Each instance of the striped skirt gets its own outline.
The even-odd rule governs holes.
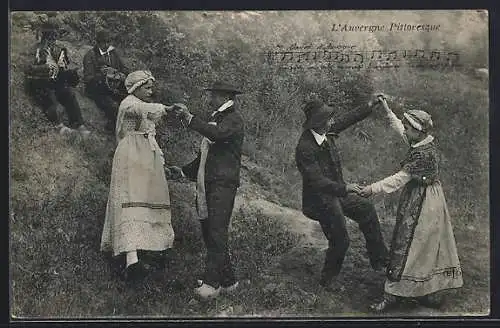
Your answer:
[[[391,259],[387,274],[388,278],[385,284],[385,291],[393,295],[407,297],[415,297],[427,295],[443,290],[462,287],[463,283],[462,273],[451,221],[441,184],[438,181],[428,187],[412,187],[408,185],[402,193],[397,215],[390,253]]]

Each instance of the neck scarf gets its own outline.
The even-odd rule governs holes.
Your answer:
[[[109,54],[114,48],[113,46],[109,46],[107,50],[105,51],[103,51],[100,47],[99,50],[101,55],[106,55],[106,54],[110,55]]]
[[[312,129],[310,130],[315,140],[320,147],[326,140],[326,134],[319,134],[315,131]]]
[[[100,47],[99,50],[101,56],[105,56],[106,59],[107,57],[108,64],[111,65],[111,60],[110,53],[114,48],[113,46],[109,46],[107,50],[105,51],[103,51]]]
[[[420,146],[425,145],[433,141],[434,139],[435,138],[431,135],[428,135],[427,137],[420,141],[412,145],[411,146],[411,147],[416,148]]]

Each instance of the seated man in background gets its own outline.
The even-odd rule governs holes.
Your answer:
[[[41,35],[41,39],[36,48],[34,62],[27,66],[26,75],[27,88],[29,93],[33,96],[37,104],[41,107],[48,120],[55,124],[61,134],[71,133],[76,130],[83,136],[87,137],[90,133],[84,125],[80,107],[75,95],[73,88],[79,83],[79,77],[75,69],[68,68],[70,63],[67,49],[61,46],[56,42],[57,40],[59,25],[55,17],[51,17],[44,22],[40,29]],[[69,127],[64,124],[58,114],[57,107],[58,102],[63,106],[68,116]]]
[[[85,88],[86,95],[93,100],[96,104],[104,113],[107,119],[106,129],[113,132],[115,131],[116,120],[119,104],[127,95],[124,83],[125,78],[128,74],[128,70],[123,63],[115,48],[110,44],[111,40],[109,31],[104,30],[99,30],[96,34],[96,45],[86,53],[83,60],[83,68]]]

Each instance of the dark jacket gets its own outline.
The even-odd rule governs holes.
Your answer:
[[[128,74],[128,70],[124,64],[120,56],[115,49],[111,50],[109,54],[101,55],[98,46],[96,45],[86,53],[83,60],[83,80],[87,88],[91,90],[95,88],[105,87],[105,77],[101,70],[105,66],[109,66],[115,68],[121,73]]]
[[[76,86],[80,80],[76,69],[69,69],[68,67],[70,63],[69,55],[67,49],[56,42],[50,49],[47,45],[40,42],[36,45],[33,58],[33,62],[26,67],[26,78],[39,82],[37,85],[45,87],[54,87],[56,84],[60,86],[65,85]],[[58,67],[58,72],[55,79],[51,79],[52,74],[54,73],[47,64],[47,60],[49,53]],[[64,63],[64,67],[59,66],[59,60],[62,56]]]
[[[228,185],[234,185],[239,186],[240,180],[241,153],[244,136],[244,125],[242,117],[233,106],[225,111],[216,115],[214,119],[217,125],[211,125],[205,122],[196,116],[192,118],[189,127],[198,132],[209,139],[214,142],[209,149],[205,169],[205,183],[211,183],[215,182]],[[182,168],[188,178],[195,182],[200,161],[200,153],[196,159]]]
[[[302,176],[303,180],[302,206],[304,214],[312,219],[317,220],[323,215],[325,210],[329,211],[335,197],[341,197],[346,196],[346,185],[343,178],[340,157],[332,136],[327,135],[327,140],[323,142],[328,144],[327,148],[318,145],[310,130],[305,130],[300,137],[296,150],[296,164]]]
[[[41,65],[46,64],[47,60],[48,52],[47,53],[48,46],[42,43],[38,43],[35,48],[34,64]],[[64,53],[64,60],[66,61],[66,65],[70,63],[67,49],[56,42],[50,49],[50,52],[53,58],[56,63],[61,55],[61,53]]]
[[[330,129],[331,133],[337,134],[368,117],[373,112],[373,107],[365,106],[360,106],[345,112],[343,114],[335,116],[334,122]]]

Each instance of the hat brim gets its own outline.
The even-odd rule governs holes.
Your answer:
[[[204,88],[204,90],[209,91],[221,92],[225,93],[238,94],[242,94],[243,92],[239,90],[234,89],[230,89],[214,88]]]
[[[41,26],[40,31],[45,32],[57,32],[61,29],[57,27],[42,27]]]

